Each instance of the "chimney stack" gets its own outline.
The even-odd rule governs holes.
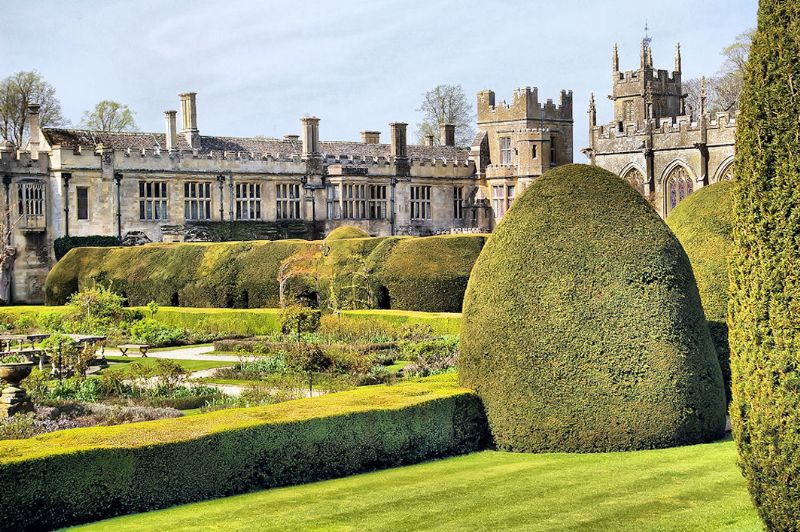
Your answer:
[[[380,144],[380,131],[361,131],[361,140],[363,144]]]
[[[36,103],[29,104],[27,109],[28,115],[27,119],[28,121],[29,135],[28,150],[30,153],[32,159],[38,159],[39,147],[41,134],[39,116],[40,105]]]
[[[395,122],[390,123],[391,135],[391,156],[396,159],[407,159],[407,137],[406,135],[407,123]]]
[[[314,157],[319,155],[319,118],[315,117],[301,117],[302,131],[302,157],[305,159]]]
[[[164,111],[165,116],[166,148],[169,152],[177,149],[177,140],[176,117],[177,111],[174,110]]]
[[[200,137],[197,125],[196,100],[196,92],[180,93],[182,118],[182,123],[183,127],[181,132],[185,137],[190,147],[196,149],[200,149]]]
[[[455,126],[452,124],[442,123],[444,124],[440,124],[440,144],[446,146],[455,146]]]
[[[424,145],[427,146],[434,146],[435,136],[432,134],[426,134],[424,138]]]

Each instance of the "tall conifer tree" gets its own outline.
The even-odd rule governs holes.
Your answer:
[[[731,413],[734,435],[751,494],[762,518],[770,530],[800,530],[800,3],[796,0],[761,0],[758,12],[758,23],[745,76],[740,115],[737,120],[736,157],[737,182],[734,200],[734,249],[730,264],[731,294],[729,318],[733,387]]]

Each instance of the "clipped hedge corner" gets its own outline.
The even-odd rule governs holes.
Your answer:
[[[417,462],[439,456],[480,450],[485,440],[486,429],[481,402],[472,392],[458,387],[453,378],[443,376],[392,386],[378,386],[268,406],[218,411],[202,415],[133,424],[58,431],[27,440],[0,441],[0,487],[4,488],[0,504],[0,520],[4,529],[28,530],[50,528],[276,486],[294,484],[348,475],[362,471]]]
[[[492,434],[499,448],[529,452],[564,451],[591,452],[654,448],[710,441],[725,435],[725,401],[721,375],[688,258],[675,237],[643,197],[617,176],[601,169],[582,165],[567,165],[547,172],[518,198],[484,248],[474,268],[464,301],[459,370],[462,385],[475,389],[485,404]]]

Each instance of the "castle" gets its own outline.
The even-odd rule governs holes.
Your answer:
[[[609,97],[614,104],[614,121],[606,125],[597,125],[595,101],[592,95],[589,106],[589,147],[583,150],[589,161],[624,178],[647,198],[662,217],[666,217],[677,204],[695,190],[712,183],[733,178],[734,172],[735,115],[723,111],[712,115],[706,112],[706,91],[701,89],[699,113],[696,120],[685,111],[685,100],[681,80],[681,60],[680,45],[676,46],[674,70],[670,72],[653,68],[652,53],[649,39],[645,38],[641,44],[639,70],[620,71],[618,52],[615,44],[612,61],[612,93]]]
[[[478,133],[471,148],[456,147],[454,126],[442,123],[438,146],[430,136],[423,145],[408,145],[406,123],[390,123],[390,143],[381,143],[378,131],[362,131],[360,142],[321,141],[319,118],[301,117],[301,132],[278,139],[220,137],[199,134],[196,93],[180,94],[181,130],[177,126],[177,111],[165,111],[163,133],[121,133],[40,127],[38,105],[28,108],[30,139],[23,150],[7,144],[0,146],[0,170],[3,174],[4,194],[0,199],[6,212],[6,248],[17,256],[7,263],[10,288],[0,299],[22,303],[42,303],[45,277],[55,261],[54,240],[64,236],[116,235],[124,244],[241,239],[318,238],[340,225],[356,225],[373,235],[427,235],[441,233],[491,231],[519,192],[550,167],[572,162],[572,92],[562,91],[560,103],[539,102],[537,89],[517,89],[511,103],[496,103],[493,91],[478,93]]]

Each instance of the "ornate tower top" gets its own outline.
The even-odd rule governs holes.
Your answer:
[[[618,47],[617,43],[614,43],[613,50],[612,64],[612,68],[613,72],[619,72],[619,64]]]
[[[682,69],[680,44],[679,41],[676,45],[675,60],[675,64],[674,71],[680,73]]]

